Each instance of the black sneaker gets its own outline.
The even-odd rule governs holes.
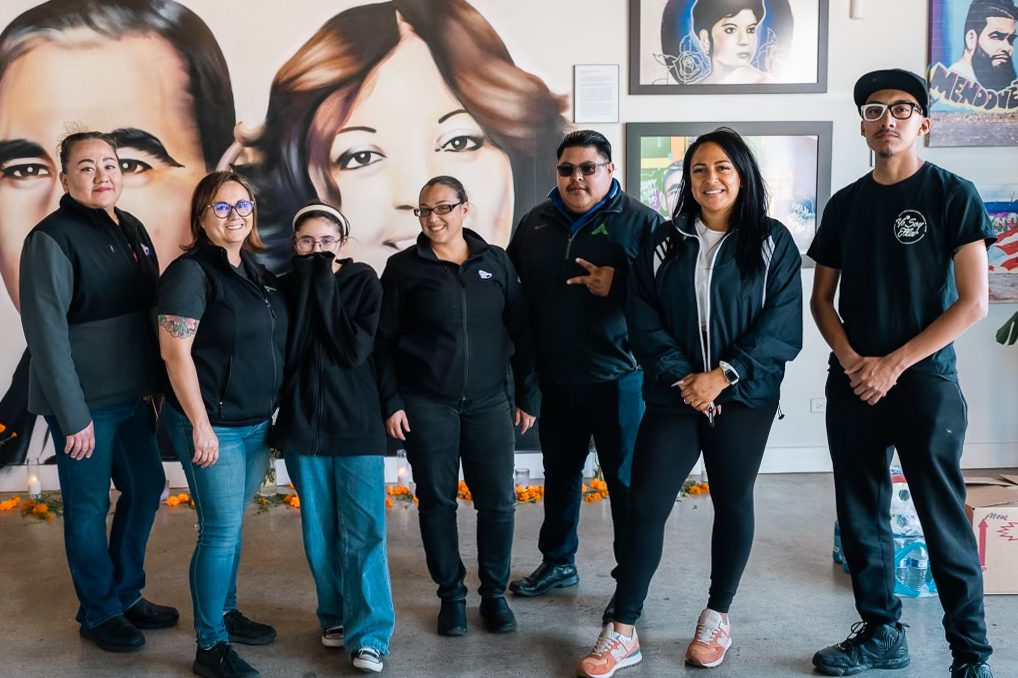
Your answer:
[[[467,624],[464,600],[442,600],[437,623],[437,633],[442,636],[450,636],[454,637],[466,635],[467,631]]]
[[[250,645],[266,645],[272,643],[276,637],[276,630],[268,625],[256,622],[246,617],[239,610],[234,609],[224,615],[224,623],[229,635],[229,642]]]
[[[907,666],[910,660],[903,625],[899,623],[878,625],[862,622],[858,622],[852,626],[850,635],[846,640],[818,651],[813,655],[812,664],[823,674],[837,676],[853,675],[869,669],[898,669]]]
[[[514,632],[517,627],[516,619],[504,597],[483,597],[480,606],[480,613],[486,629],[493,633],[507,633]]]
[[[124,616],[138,629],[159,629],[168,628],[176,625],[179,619],[179,613],[176,608],[154,604],[142,597],[133,605],[124,612]]]
[[[144,634],[122,615],[117,615],[92,628],[79,627],[79,636],[92,642],[102,649],[109,652],[129,652],[141,648],[145,643]]]
[[[951,674],[951,678],[994,678],[989,666],[986,662],[956,662],[950,668]]]
[[[209,678],[259,678],[260,673],[240,658],[231,645],[225,642],[220,642],[206,650],[198,647],[195,660],[192,667],[195,674]]]

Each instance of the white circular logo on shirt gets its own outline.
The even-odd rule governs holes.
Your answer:
[[[919,212],[915,210],[904,210],[899,214],[894,223],[894,234],[897,240],[901,243],[907,245],[913,244],[919,241],[925,236],[927,228],[927,222],[925,217]]]

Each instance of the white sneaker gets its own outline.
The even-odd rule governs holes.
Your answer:
[[[364,647],[354,652],[352,656],[352,665],[356,668],[366,672],[381,672],[383,668],[383,663],[381,655],[378,651],[372,648]]]
[[[344,626],[333,626],[323,629],[321,637],[321,641],[323,646],[331,648],[343,648],[345,640],[345,635]]]
[[[576,670],[577,675],[586,678],[610,678],[617,670],[634,665],[640,662],[642,658],[639,642],[635,628],[631,636],[627,637],[614,630],[613,624],[609,622],[604,625],[594,647],[579,663]]]
[[[685,659],[688,664],[710,668],[720,665],[732,643],[731,636],[731,627],[729,621],[719,612],[706,608],[701,612],[697,624],[694,637],[687,649]]]

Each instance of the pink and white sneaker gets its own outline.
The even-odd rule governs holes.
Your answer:
[[[638,664],[642,659],[638,637],[634,628],[631,636],[626,636],[614,630],[613,624],[609,622],[604,625],[593,649],[579,663],[576,670],[578,676],[582,678],[609,678],[614,675],[617,670]]]
[[[685,659],[688,664],[709,668],[719,666],[723,661],[726,653],[732,644],[731,635],[731,627],[726,615],[707,608],[702,611],[698,620],[694,637],[687,648]]]

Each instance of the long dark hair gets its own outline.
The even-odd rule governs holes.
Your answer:
[[[698,149],[706,143],[714,143],[722,149],[734,166],[740,178],[741,185],[729,219],[729,230],[736,239],[735,258],[743,279],[747,279],[762,270],[763,262],[761,248],[770,231],[767,216],[768,199],[765,184],[755,157],[743,138],[732,129],[723,127],[698,137],[688,148],[683,158],[682,181],[678,201],[672,217],[675,223],[691,226],[700,212],[700,207],[693,196],[690,178],[692,158]]]

